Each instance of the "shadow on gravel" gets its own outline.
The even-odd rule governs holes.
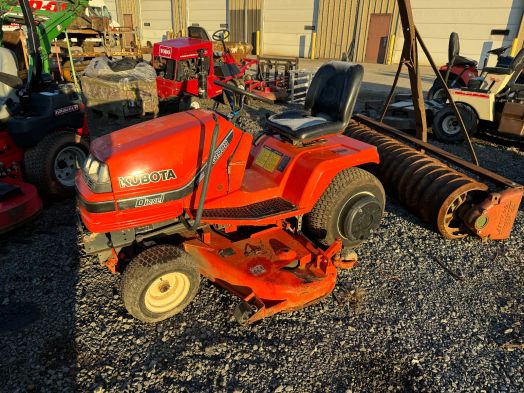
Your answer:
[[[0,295],[0,378],[1,384],[0,391],[12,392],[17,391],[76,391],[75,380],[76,371],[75,318],[75,288],[77,281],[79,259],[76,244],[76,229],[74,215],[74,207],[71,200],[46,206],[45,211],[37,220],[15,231],[0,237],[0,274],[1,278]]]

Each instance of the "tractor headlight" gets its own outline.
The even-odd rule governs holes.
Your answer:
[[[88,186],[92,191],[96,193],[100,193],[111,192],[112,190],[110,178],[109,171],[107,164],[98,160],[92,155],[90,154],[84,163],[82,170],[82,174],[84,179]]]

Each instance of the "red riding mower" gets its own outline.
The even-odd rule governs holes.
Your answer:
[[[442,66],[439,70],[447,84],[449,88],[457,88],[467,87],[470,80],[479,77],[478,61],[464,57],[460,55],[460,43],[458,33],[452,32],[449,39],[448,52],[448,63]],[[502,55],[512,46],[507,46],[499,48],[493,49],[487,52],[488,55],[497,55],[497,60],[496,67],[507,68],[512,61],[514,57]],[[437,78],[428,92],[427,100],[435,100],[443,102],[446,100],[446,95],[438,78]],[[524,83],[524,74],[522,74],[517,83]],[[487,67],[488,58],[486,57],[483,67]]]
[[[343,135],[350,120],[363,74],[363,66],[331,61],[320,68],[312,81],[303,111],[288,111],[269,117],[267,131],[255,139],[231,122],[234,115],[224,117],[216,112],[198,109],[175,114],[132,126],[94,140],[91,145],[91,153],[77,179],[79,213],[83,224],[82,246],[87,254],[94,255],[112,271],[122,273],[121,297],[129,313],[142,321],[157,322],[181,312],[197,294],[201,274],[242,299],[233,314],[240,323],[250,323],[278,312],[296,310],[316,302],[330,294],[336,283],[337,267],[352,267],[356,263],[353,249],[365,241],[381,221],[385,200],[383,187],[375,177],[358,166],[379,161],[376,148]],[[241,102],[243,97],[266,100],[246,91],[221,82],[215,82],[219,87],[233,92]]]
[[[87,124],[82,101],[78,94],[68,85],[58,85],[42,74],[42,64],[38,49],[40,44],[36,33],[34,21],[27,1],[21,0],[20,5],[25,9],[26,25],[28,29],[28,46],[32,62],[26,85],[19,79],[16,59],[13,53],[4,47],[0,49],[0,233],[5,232],[27,221],[41,211],[42,203],[37,192],[37,188],[43,195],[54,196],[73,195],[76,171],[87,157],[89,147],[87,141]]]
[[[225,41],[229,36],[229,31],[225,29],[217,30],[212,36],[213,40],[221,42],[223,50],[219,51],[214,50],[214,46],[207,33],[203,28],[191,26],[188,29],[188,37],[182,37],[153,44],[152,64],[157,72],[157,87],[158,95],[162,100],[175,99],[179,104],[179,110],[182,111],[196,106],[192,102],[192,97],[218,99],[223,102],[223,93],[222,88],[213,82],[218,81],[230,84],[274,101],[285,98],[287,93],[285,88],[277,85],[277,83],[269,84],[263,81],[251,78],[245,73],[249,68],[257,63],[257,59],[242,59],[238,64],[233,56]]]

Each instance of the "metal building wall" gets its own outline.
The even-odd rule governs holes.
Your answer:
[[[350,50],[354,39],[353,58],[349,59],[358,62],[364,61],[366,50],[366,45],[370,15],[375,13],[378,14],[391,13],[392,17],[390,29],[390,35],[396,35],[399,22],[398,13],[398,9],[396,0],[319,0],[319,11],[317,31],[317,44],[316,57],[323,58],[340,58],[343,52]],[[392,43],[390,38],[388,45],[388,52]]]
[[[263,55],[274,56],[301,57],[310,57],[313,46],[313,28],[317,25],[318,5],[318,0],[264,0],[263,6],[261,50]]]
[[[133,17],[133,22],[135,27],[140,27],[139,7],[138,0],[118,0],[118,7],[117,5],[118,13],[118,20],[122,26],[124,22],[123,14],[131,14]]]
[[[459,2],[455,0],[411,0],[415,25],[419,31],[436,64],[445,64],[448,60],[448,42],[451,32],[459,33],[461,55],[477,61],[482,65],[487,55],[487,51],[501,46],[512,45],[513,40],[517,37],[524,10],[524,0],[500,0],[492,1],[464,0]],[[398,62],[401,55],[403,40],[402,34],[400,32],[395,48],[393,61]],[[509,35],[492,34],[492,29],[509,30]],[[494,66],[496,62],[496,56],[490,56],[488,66]],[[420,55],[420,64],[427,65],[429,63],[425,56]]]
[[[247,42],[253,44],[253,33],[261,30],[261,20],[263,0],[229,0],[229,27],[231,34],[230,41],[237,42]],[[247,18],[247,25],[245,25],[245,21]]]
[[[197,25],[207,30],[210,36],[211,36],[214,31],[227,27],[228,21],[228,4],[229,0],[189,0],[189,13],[188,11],[189,19],[188,23],[191,25]]]
[[[148,3],[152,0],[116,0],[116,2],[118,13],[118,20],[122,26],[124,19],[123,14],[131,14],[133,17],[133,21],[134,27],[138,29],[143,46],[145,43],[143,34],[144,28],[147,29],[148,27],[143,25],[145,21],[141,14],[141,10],[140,6],[148,8]],[[173,15],[171,30],[165,32],[170,36],[187,35],[187,18],[188,14],[187,5],[187,0],[167,0],[166,8],[166,12],[170,13],[172,11]],[[160,36],[155,38],[155,41],[160,41],[164,37]]]
[[[174,16],[174,22],[173,31],[175,35],[183,35],[183,36],[187,35],[187,29],[188,19],[187,21],[188,13],[188,8],[187,0],[172,0]]]

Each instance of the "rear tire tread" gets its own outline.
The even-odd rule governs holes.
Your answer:
[[[304,218],[304,223],[310,233],[323,245],[328,246],[336,239],[325,229],[329,227],[331,218],[334,213],[333,209],[339,201],[341,196],[341,192],[347,190],[350,185],[353,187],[360,185],[372,185],[376,186],[381,194],[381,202],[383,207],[385,203],[385,195],[383,186],[377,178],[372,174],[360,168],[355,167],[343,170],[336,175],[310,212]]]
[[[41,193],[52,196],[61,197],[72,196],[76,192],[74,187],[68,188],[62,185],[54,175],[54,160],[59,151],[59,147],[69,144],[75,144],[74,140],[75,134],[70,131],[56,131],[45,136],[36,146],[25,151],[24,158],[24,170],[26,179],[37,187]],[[87,158],[89,150],[89,144],[83,139],[77,145],[84,150]]]

